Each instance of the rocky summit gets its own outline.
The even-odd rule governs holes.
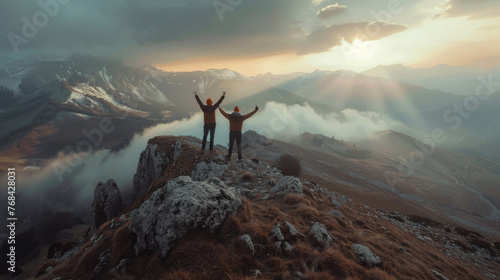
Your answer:
[[[426,218],[385,211],[368,206],[341,192],[336,184],[308,173],[298,176],[286,176],[275,166],[275,162],[252,158],[225,160],[225,148],[218,146],[213,154],[201,152],[201,140],[191,137],[158,136],[149,140],[139,159],[132,189],[132,201],[127,205],[122,205],[120,190],[113,180],[98,184],[94,193],[94,200],[90,211],[91,229],[72,242],[56,244],[50,247],[50,257],[38,262],[38,269],[32,278],[41,279],[107,279],[120,276],[129,279],[498,279],[500,258],[499,243],[492,242],[476,232]],[[257,139],[267,148],[272,148],[272,142],[254,134],[244,136]]]

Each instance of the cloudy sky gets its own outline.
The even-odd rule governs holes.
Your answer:
[[[354,0],[175,0],[89,0],[85,1],[67,0],[13,1],[0,0],[0,31],[4,39],[0,40],[0,58],[13,58],[42,51],[60,54],[75,52],[118,57],[131,65],[150,64],[166,70],[204,70],[210,68],[228,68],[250,75],[269,72],[282,73],[320,69],[346,69],[361,71],[382,64],[402,63],[413,67],[429,67],[439,64],[488,68],[500,64],[500,35],[500,0],[372,0],[368,1]]]

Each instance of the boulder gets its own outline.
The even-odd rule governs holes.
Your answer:
[[[100,182],[97,185],[94,191],[94,199],[90,210],[91,232],[95,232],[98,227],[107,221],[111,220],[114,217],[120,212],[122,205],[122,199],[119,188],[114,180],[110,179],[104,183]]]
[[[328,231],[324,225],[318,222],[316,222],[311,228],[309,235],[318,243],[325,249],[332,245],[333,245],[334,238],[332,234]]]
[[[146,192],[152,182],[163,174],[163,172],[170,161],[170,160],[166,153],[162,151],[157,153],[156,150],[158,146],[155,144],[148,144],[145,150],[141,153],[139,161],[136,172],[133,178],[132,201],[136,200],[139,197]],[[176,152],[180,154],[179,150]]]
[[[195,181],[204,181],[212,177],[218,177],[224,174],[228,167],[226,164],[219,164],[215,162],[210,159],[207,160],[199,163],[195,166],[195,167],[191,174],[191,178]]]
[[[183,236],[187,231],[198,228],[213,231],[221,225],[229,214],[235,213],[242,203],[233,190],[221,187],[222,181],[218,181],[219,185],[210,184],[208,180],[204,182],[194,181],[188,176],[181,176],[171,180],[163,187],[154,192],[139,208],[129,213],[132,220],[129,230],[136,236],[135,251],[137,255],[145,250],[159,250],[164,257],[179,238]]]
[[[303,191],[302,184],[299,178],[297,178],[293,176],[284,176],[284,177],[280,179],[276,185],[272,188],[270,192],[273,193],[302,193]]]
[[[374,254],[368,247],[359,244],[355,244],[351,246],[351,248],[357,256],[359,260],[360,263],[369,267],[375,266],[381,264],[382,262],[381,258]]]

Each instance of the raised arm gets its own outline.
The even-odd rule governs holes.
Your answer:
[[[223,109],[219,107],[220,108],[218,108],[220,112],[225,118],[229,119],[229,114],[226,113]]]
[[[256,106],[254,111],[251,112],[247,114],[242,116],[243,120],[245,120],[251,117],[252,116],[257,112],[259,108]]]
[[[203,104],[199,97],[196,93],[197,92],[194,92],[195,96],[195,98],[200,107],[201,109],[203,105]]]
[[[222,96],[220,98],[216,103],[214,106],[217,108],[221,104],[225,97],[226,92],[224,91]]]

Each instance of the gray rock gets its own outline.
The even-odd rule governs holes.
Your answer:
[[[342,204],[336,200],[332,200],[332,205],[334,205],[336,207],[340,209],[342,206]]]
[[[155,192],[137,209],[130,213],[132,222],[129,230],[137,235],[137,241],[134,247],[137,255],[145,249],[154,250],[160,250],[164,257],[178,239],[188,231],[197,228],[202,228],[213,231],[221,225],[229,214],[235,213],[242,203],[234,191],[204,182],[193,181],[190,177],[182,176],[169,181],[165,186]]]
[[[219,164],[209,159],[208,160],[198,163],[195,167],[191,174],[191,178],[195,181],[204,181],[212,177],[218,177],[223,175],[227,169],[229,167],[225,164]]]
[[[110,254],[110,249],[107,249],[107,250],[100,254],[98,261],[99,259],[99,261],[94,270],[94,274],[95,272],[96,274],[101,272],[103,268],[107,265]]]
[[[276,238],[277,240],[282,241],[284,240],[284,237],[279,226],[275,226],[272,230],[272,238]]]
[[[56,277],[51,280],[62,280],[62,277]]]
[[[286,193],[301,193],[303,192],[301,180],[293,176],[285,176],[272,188],[270,192],[273,194],[274,193],[279,193],[277,192]]]
[[[331,215],[336,216],[342,218],[344,218],[345,217],[341,211],[337,210],[332,210],[328,212]]]
[[[119,188],[114,180],[110,179],[105,183],[99,182],[96,187],[94,191],[94,199],[90,211],[91,233],[95,232],[98,227],[107,221],[111,220],[115,216],[120,212],[122,205],[122,200]]]
[[[283,245],[285,249],[286,252],[290,253],[292,252],[294,248],[291,244],[286,241],[285,241]]]
[[[357,256],[359,260],[360,263],[369,267],[375,266],[381,264],[382,262],[381,258],[379,257],[371,251],[368,247],[359,244],[355,244],[351,246],[351,248]]]
[[[332,245],[335,238],[333,236],[326,228],[322,223],[316,222],[311,228],[309,235],[316,241],[324,248],[327,248]]]
[[[146,192],[152,182],[156,179],[160,177],[170,161],[170,159],[164,151],[156,153],[157,145],[155,144],[148,144],[145,150],[141,153],[138,164],[136,172],[133,178],[132,201],[136,200],[139,197]]]
[[[252,255],[255,251],[254,245],[251,239],[250,235],[246,234],[245,234],[240,237],[240,238],[247,246],[251,251],[252,253]]]
[[[182,152],[182,145],[181,141],[176,141],[176,142],[173,148],[174,150],[174,155],[173,157],[174,161],[178,159]]]
[[[284,225],[288,228],[289,233],[294,237],[298,236],[299,235],[303,235],[290,223],[291,222],[285,221]]]
[[[52,271],[54,268],[53,266],[51,266],[47,267],[44,271],[44,274],[46,274]]]

